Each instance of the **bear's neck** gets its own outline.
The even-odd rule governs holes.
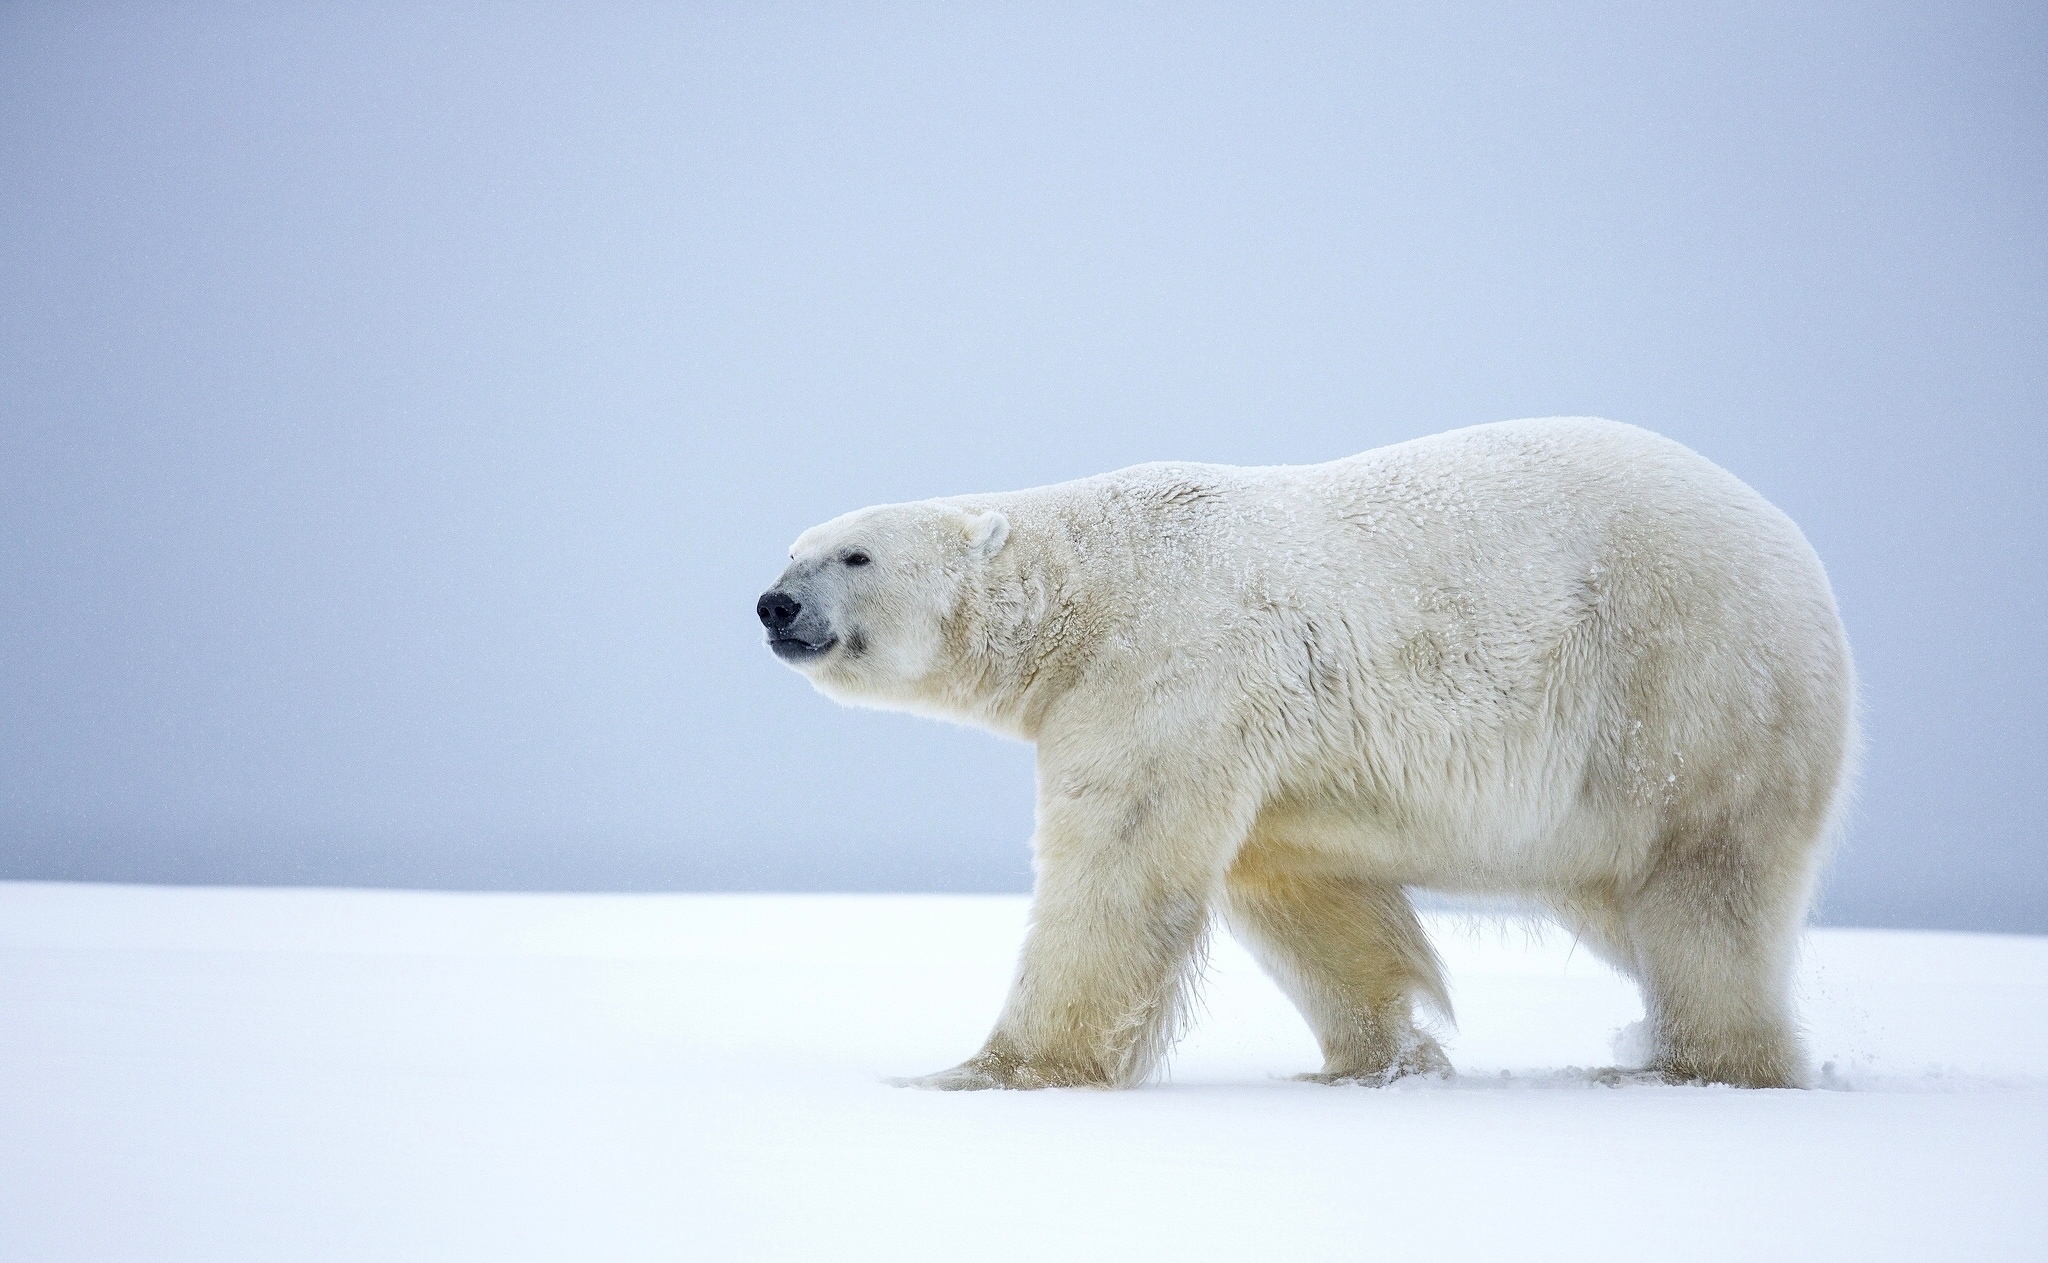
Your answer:
[[[1077,683],[1099,637],[1098,621],[1083,612],[1102,605],[1088,601],[1074,549],[1063,533],[1013,528],[1010,541],[996,558],[969,582],[955,627],[948,631],[955,668],[944,707],[957,718],[1027,740],[1035,740],[1048,710]]]

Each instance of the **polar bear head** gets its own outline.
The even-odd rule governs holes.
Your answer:
[[[875,706],[916,708],[942,684],[958,648],[949,635],[974,580],[1003,548],[1011,527],[1003,513],[931,501],[861,509],[805,531],[792,545],[789,565],[756,605],[771,651],[835,700]]]

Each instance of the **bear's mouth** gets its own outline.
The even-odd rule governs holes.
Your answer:
[[[828,638],[823,641],[814,643],[794,636],[770,636],[768,644],[777,657],[792,664],[812,661],[826,654],[838,643],[836,638]]]

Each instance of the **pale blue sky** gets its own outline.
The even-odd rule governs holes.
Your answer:
[[[1746,478],[1800,520],[1831,569],[1865,681],[1865,789],[1823,907],[1834,922],[2046,930],[2042,425],[2048,394],[2048,27],[2039,6],[1013,6],[13,5],[0,9],[0,876],[548,888],[1022,889],[1029,878],[1030,751],[969,731],[832,706],[762,651],[750,607],[800,528],[863,503],[1038,484],[1159,457],[1263,464],[1318,460],[1462,424],[1553,413],[1600,413],[1670,433]]]

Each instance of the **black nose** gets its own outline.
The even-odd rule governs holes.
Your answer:
[[[801,605],[784,592],[772,590],[761,597],[757,603],[756,612],[761,623],[772,633],[784,632],[794,621],[802,609]]]

